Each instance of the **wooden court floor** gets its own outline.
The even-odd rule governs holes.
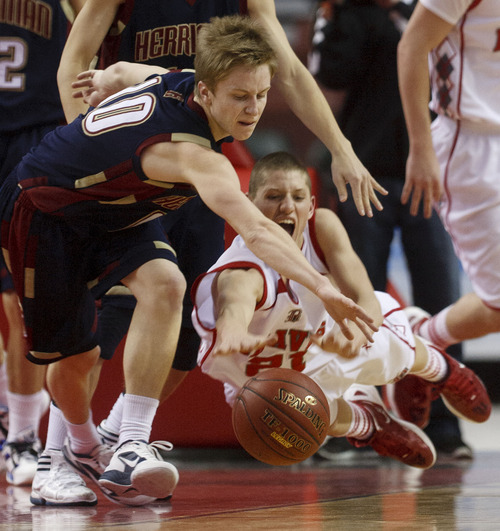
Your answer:
[[[173,450],[171,461],[178,466],[181,480],[171,501],[133,508],[114,504],[100,494],[97,506],[82,508],[34,507],[29,502],[30,488],[8,486],[2,473],[0,484],[0,529],[25,530],[80,530],[95,529],[152,531],[157,530],[292,530],[301,531],[332,530],[416,530],[423,531],[446,530],[500,530],[500,451],[478,451],[470,461],[453,461],[439,460],[431,470],[419,471],[369,452],[327,463],[313,460],[291,467],[272,467],[258,463],[237,449],[207,450]]]

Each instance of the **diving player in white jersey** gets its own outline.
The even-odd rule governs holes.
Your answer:
[[[411,200],[411,212],[416,213],[421,200],[428,217],[433,206],[437,209],[454,242],[455,250],[472,283],[473,291],[432,317],[417,308],[410,309],[408,314],[415,332],[431,340],[440,348],[500,331],[500,149],[500,8],[497,0],[420,0],[399,45],[398,58],[400,89],[410,141],[410,149],[402,198],[403,204]],[[429,83],[432,89],[431,109],[438,115],[431,128],[428,105]]]
[[[397,302],[386,293],[374,292],[363,265],[351,246],[344,228],[335,214],[325,209],[316,210],[307,169],[288,153],[278,152],[265,157],[253,168],[248,196],[264,214],[284,228],[293,238],[310,264],[373,316],[379,328],[369,346],[364,337],[353,329],[354,339],[350,341],[342,337],[337,326],[326,313],[322,303],[313,293],[280,275],[251,252],[239,236],[207,273],[198,279],[193,291],[193,322],[201,338],[198,362],[204,372],[224,383],[227,402],[232,404],[237,393],[248,378],[267,368],[284,367],[303,372],[315,380],[322,388],[329,401],[331,416],[330,436],[345,436],[356,446],[371,445],[379,454],[389,456],[409,465],[426,468],[434,464],[435,454],[432,443],[416,425],[392,419],[388,416],[374,386],[399,380],[409,373],[417,374],[432,387],[436,387],[454,413],[476,422],[483,422],[489,417],[491,406],[486,390],[474,373],[412,334],[407,318]],[[463,381],[469,382],[464,391]]]

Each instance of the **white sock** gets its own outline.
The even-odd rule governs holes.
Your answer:
[[[347,401],[351,408],[352,412],[352,420],[351,425],[346,435],[348,437],[360,440],[365,440],[371,437],[374,431],[374,427],[372,419],[365,409],[357,405],[355,402]]]
[[[123,415],[124,401],[124,393],[120,393],[120,394],[113,406],[107,418],[103,421],[106,429],[111,432],[118,434],[120,433],[121,424]]]
[[[425,322],[420,326],[419,334],[428,339],[436,346],[440,349],[444,350],[449,346],[460,342],[459,340],[451,335],[446,324],[446,318],[451,306],[448,306]]]
[[[125,394],[124,398],[123,413],[118,444],[120,445],[127,441],[141,441],[149,442],[153,421],[159,404],[158,400],[151,398],[137,395]]]
[[[68,433],[63,413],[53,402],[51,402],[49,416],[45,449],[50,450],[62,450],[63,445]]]
[[[90,454],[93,449],[98,445],[101,444],[101,441],[90,414],[88,420],[82,424],[73,424],[66,420],[65,420],[70,441],[72,451],[76,453],[85,454]]]
[[[420,371],[410,373],[422,378],[427,381],[437,382],[442,380],[447,376],[448,368],[445,358],[437,348],[424,341],[422,341],[428,353],[428,360],[424,368]]]
[[[9,412],[9,427],[7,441],[12,441],[21,440],[25,437],[29,440],[34,440],[38,435],[38,431],[40,419],[40,405],[43,395],[42,391],[33,394],[25,395],[7,391],[7,397]]]

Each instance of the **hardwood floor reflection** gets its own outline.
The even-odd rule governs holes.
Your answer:
[[[172,460],[180,470],[181,479],[171,503],[160,502],[142,507],[127,507],[114,504],[99,494],[98,506],[85,508],[34,507],[29,502],[30,488],[8,486],[2,476],[0,483],[0,529],[67,530],[106,529],[133,530],[219,530],[224,528],[242,530],[360,530],[478,530],[500,529],[500,452],[477,452],[474,460],[459,462],[438,462],[431,470],[421,471],[409,468],[392,461],[373,456],[333,463],[311,461],[292,467],[271,467],[260,464],[236,450],[173,450]]]

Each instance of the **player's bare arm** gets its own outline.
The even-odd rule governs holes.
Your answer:
[[[404,205],[410,200],[410,214],[417,215],[421,203],[423,203],[423,211],[426,218],[431,216],[434,202],[439,200],[442,192],[439,167],[432,143],[429,108],[429,90],[430,84],[428,66],[428,53],[440,43],[452,29],[451,25],[435,15],[418,3],[398,46],[398,74],[401,97],[409,137],[410,147],[406,170],[406,178],[401,200]]]
[[[335,284],[339,287],[340,291],[353,300],[367,311],[374,319],[377,326],[381,325],[383,318],[379,304],[365,268],[361,261],[353,249],[346,231],[336,214],[327,209],[317,209],[315,226],[317,240],[325,256],[328,268]],[[335,333],[335,328],[331,333],[315,340],[325,349],[349,358],[358,354],[359,350],[366,342],[366,338],[360,327],[355,327],[352,322],[348,324],[355,338],[351,341],[346,341],[344,336]]]
[[[268,0],[248,0],[248,7],[250,15],[261,23],[267,30],[274,48],[278,56],[278,70],[274,82],[279,88],[293,112],[325,145],[333,156],[331,169],[333,181],[338,191],[340,200],[345,201],[348,197],[347,187],[349,184],[358,212],[362,215],[373,216],[371,205],[381,211],[382,207],[376,193],[387,194],[386,190],[373,178],[355,154],[350,143],[341,132],[328,103],[321,90],[310,73],[291,48],[285,33],[277,18],[274,3]]]
[[[80,114],[86,112],[88,105],[81,99],[75,99],[72,94],[73,90],[71,85],[76,79],[77,74],[90,68],[91,64],[98,52],[100,46],[106,35],[123,0],[86,0],[84,5],[74,22],[66,43],[60,62],[57,78],[61,100],[67,121],[70,122]]]
[[[282,275],[300,283],[316,294],[324,302],[326,310],[339,325],[343,333],[351,340],[352,334],[347,325],[345,319],[355,322],[362,330],[368,340],[372,341],[372,333],[377,329],[368,313],[333,287],[329,280],[320,274],[309,264],[292,239],[279,225],[265,217],[241,191],[238,176],[228,159],[222,155],[201,146],[185,142],[173,143],[157,143],[145,149],[141,159],[143,169],[150,179],[169,182],[186,182],[192,184],[208,207],[224,219],[241,235],[249,249],[257,256]]]
[[[123,89],[141,82],[151,75],[168,73],[168,69],[157,66],[136,63],[118,62],[103,70],[90,70],[82,72],[77,75],[77,80],[71,84],[74,91],[73,96],[83,99],[87,105],[96,106],[108,97]]]
[[[263,295],[264,281],[261,275],[256,269],[228,269],[219,273],[213,287],[216,317],[215,325],[217,332],[216,339],[212,353],[216,355],[227,355],[237,352],[247,353],[259,348],[275,343],[277,338],[273,336],[252,335],[248,331],[248,327],[254,315],[256,305]]]

